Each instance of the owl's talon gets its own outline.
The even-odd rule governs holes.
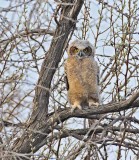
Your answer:
[[[98,107],[99,105],[99,103],[97,102],[91,102],[90,104],[89,102],[89,107]]]
[[[72,106],[71,111],[72,114],[77,108],[81,110],[82,110],[82,107],[79,105],[72,105],[71,108]]]
[[[82,107],[79,105],[76,107],[81,110],[82,110]]]
[[[75,108],[71,108],[71,112],[72,114],[75,110]]]

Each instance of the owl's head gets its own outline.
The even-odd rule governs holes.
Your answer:
[[[95,49],[89,41],[85,40],[80,40],[78,39],[74,41],[69,45],[68,50],[68,55],[71,56],[77,56],[81,58],[87,57],[91,56],[94,57],[95,51]]]

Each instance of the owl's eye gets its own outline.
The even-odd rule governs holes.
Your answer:
[[[87,55],[91,55],[92,51],[91,47],[87,47],[83,50]]]
[[[70,54],[73,55],[79,52],[79,49],[76,47],[71,47],[70,50]]]

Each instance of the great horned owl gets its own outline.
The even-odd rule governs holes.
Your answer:
[[[68,99],[71,105],[72,109],[72,111],[77,108],[82,109],[82,107],[88,106],[92,106],[97,105],[98,107],[99,101],[99,68],[94,58],[95,50],[94,48],[90,42],[86,40],[79,40],[77,39],[69,45],[68,50],[68,57],[65,63],[65,70],[66,78],[65,76],[67,86],[68,94]]]

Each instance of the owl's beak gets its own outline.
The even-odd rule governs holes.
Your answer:
[[[81,49],[78,54],[79,57],[81,57],[85,56],[85,54]]]

